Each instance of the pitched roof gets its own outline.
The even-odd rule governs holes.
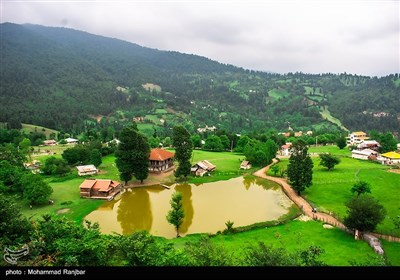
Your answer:
[[[87,179],[80,185],[80,189],[92,189],[90,188],[96,189],[99,191],[104,191],[106,192],[110,190],[110,188],[112,188],[117,186],[120,184],[119,182],[108,179]]]
[[[354,135],[366,135],[366,133],[362,131],[357,131],[352,133]]]
[[[243,161],[242,162],[240,166],[246,167],[246,166],[250,165],[250,162],[245,160]]]
[[[159,148],[154,148],[156,149],[152,149],[150,155],[150,160],[159,161],[163,161],[171,158],[174,157],[175,153]]]
[[[79,172],[84,172],[97,171],[97,168],[93,165],[84,165],[83,166],[79,166],[75,167],[77,168]]]
[[[365,149],[363,150],[352,150],[352,154],[357,154],[361,155],[370,156],[372,154],[377,154],[377,152],[373,150],[369,149]]]
[[[400,159],[400,154],[395,152],[386,152],[388,153],[381,154],[381,156],[392,159]]]

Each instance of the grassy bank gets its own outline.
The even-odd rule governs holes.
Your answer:
[[[323,223],[316,221],[309,221],[305,222],[297,220],[282,225],[257,229],[239,233],[226,235],[218,235],[211,238],[211,241],[217,245],[222,246],[231,253],[233,254],[234,258],[240,259],[242,257],[244,250],[247,246],[254,245],[261,241],[276,248],[283,247],[291,252],[298,250],[304,249],[311,245],[316,245],[326,250],[321,259],[329,265],[336,266],[348,266],[351,260],[359,262],[366,262],[369,256],[374,255],[372,248],[365,241],[356,240],[350,235],[336,228],[327,229],[323,228]],[[172,240],[173,244],[178,247],[182,247],[185,242],[198,239],[201,235],[191,235]],[[399,253],[391,252],[388,256],[390,260],[397,261]],[[392,248],[392,243],[388,246]]]
[[[330,171],[319,165],[319,157],[313,157],[314,166],[313,171],[313,185],[305,190],[302,194],[309,202],[321,211],[327,212],[332,211],[341,221],[346,214],[345,202],[349,200],[353,195],[350,190],[354,183],[361,179],[371,184],[371,195],[378,199],[384,206],[387,211],[387,215],[383,223],[379,225],[376,231],[382,233],[400,236],[400,229],[395,230],[391,217],[399,214],[399,210],[398,197],[400,197],[400,192],[399,185],[400,175],[386,171],[390,167],[373,162],[349,158],[344,156],[343,152],[336,147],[336,154],[340,156],[342,162]],[[286,168],[289,159],[282,159],[278,165],[282,168]],[[267,175],[274,175],[270,169]],[[311,153],[313,149],[310,148]],[[319,150],[315,149],[314,152]]]

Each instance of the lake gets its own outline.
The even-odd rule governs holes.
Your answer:
[[[99,223],[101,232],[106,234],[114,232],[126,235],[138,230],[147,230],[153,235],[171,238],[176,236],[175,228],[167,222],[166,215],[171,208],[170,203],[171,196],[175,190],[182,193],[185,217],[180,229],[180,236],[195,233],[215,233],[226,228],[225,222],[230,221],[234,222],[233,227],[243,226],[264,221],[274,220],[287,213],[289,208],[293,205],[292,201],[285,195],[278,184],[264,179],[251,177],[251,178],[238,177],[228,180],[197,185],[193,184],[174,184],[167,189],[160,185],[133,188],[127,189],[113,201],[107,202],[84,218],[90,221]]]

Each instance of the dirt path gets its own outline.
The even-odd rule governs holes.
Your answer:
[[[273,163],[253,173],[253,175],[273,181],[281,185],[283,190],[288,197],[302,210],[304,214],[311,218],[320,220],[324,222],[344,230],[347,228],[343,224],[333,217],[327,214],[318,212],[313,214],[312,210],[312,206],[302,197],[297,194],[291,187],[287,182],[287,179],[279,178],[266,175],[266,173],[270,166],[276,163],[278,159],[273,159]]]
[[[281,185],[283,190],[288,197],[301,209],[305,215],[311,218],[319,220],[339,228],[350,233],[350,231],[339,221],[335,218],[327,214],[318,212],[313,214],[312,210],[312,206],[302,197],[297,194],[291,187],[287,182],[287,179],[276,177],[266,175],[266,173],[270,167],[278,161],[277,159],[273,159],[273,163],[253,173],[255,176],[273,181]],[[396,242],[400,243],[400,238],[392,236],[375,233],[370,233],[379,238],[387,240],[391,242]]]

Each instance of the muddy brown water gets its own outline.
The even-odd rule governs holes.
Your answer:
[[[180,229],[180,236],[195,233],[215,233],[226,228],[225,222],[230,221],[234,222],[234,227],[243,226],[264,221],[274,220],[287,213],[292,203],[283,192],[278,184],[264,179],[239,177],[233,179],[197,185],[193,184],[174,184],[167,189],[160,185],[135,188],[125,190],[115,201],[107,202],[84,218],[90,221],[99,223],[102,233],[117,233],[126,235],[138,230],[148,230],[151,234],[168,238],[172,238],[176,236],[175,228],[167,222],[166,216],[171,207],[170,202],[171,196],[175,190],[183,193],[183,204],[185,215],[184,221]]]

